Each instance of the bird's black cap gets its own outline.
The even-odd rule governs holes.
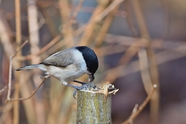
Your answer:
[[[98,68],[98,59],[94,51],[90,48],[86,46],[76,46],[78,47],[74,47],[81,52],[83,56],[86,63],[86,65],[88,69],[88,70],[92,75],[92,77],[97,70]]]

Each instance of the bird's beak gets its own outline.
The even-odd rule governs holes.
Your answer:
[[[89,82],[92,82],[95,78],[93,74],[89,74]]]

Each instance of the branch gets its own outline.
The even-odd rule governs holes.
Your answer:
[[[46,78],[44,78],[34,91],[33,91],[31,95],[25,98],[10,98],[10,97],[9,95],[9,99],[6,100],[11,101],[22,101],[30,99],[36,92],[41,86],[44,82]]]
[[[154,83],[153,87],[152,91],[151,91],[143,103],[138,107],[138,105],[135,105],[135,106],[132,113],[128,119],[124,122],[121,124],[132,124],[132,123],[134,120],[141,112],[145,107],[152,97],[152,96],[154,92],[157,87],[156,83],[155,85]]]

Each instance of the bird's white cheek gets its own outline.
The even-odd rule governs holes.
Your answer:
[[[79,70],[86,71],[87,70],[86,63],[83,57],[82,53],[77,50],[73,51],[74,52],[73,55],[75,56],[73,56],[76,66],[78,69]]]

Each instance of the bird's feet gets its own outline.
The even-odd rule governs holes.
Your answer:
[[[83,85],[87,83],[79,81],[77,80],[72,81]]]
[[[82,86],[75,86],[71,84],[67,84],[67,86],[69,86],[75,89],[74,94],[73,92],[73,96],[76,100],[76,97],[75,97],[78,90],[86,90],[93,91],[101,89],[97,87],[93,82],[89,82],[87,83],[81,82]],[[79,84],[79,81],[78,82]]]
[[[51,75],[43,75],[45,76],[40,76],[40,79],[45,79],[49,77]]]

